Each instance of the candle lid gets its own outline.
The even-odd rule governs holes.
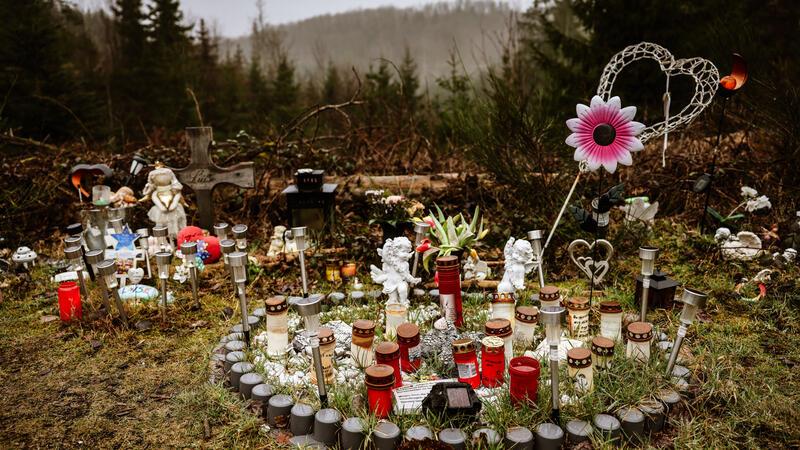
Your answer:
[[[611,356],[614,351],[614,341],[608,338],[601,336],[597,336],[592,340],[591,347],[592,352],[601,356]]]
[[[318,337],[320,345],[323,345],[335,343],[336,340],[332,330],[326,327],[320,327],[318,330]]]
[[[288,302],[284,296],[273,296],[265,301],[266,311],[267,314],[276,315],[288,310]]]
[[[511,328],[511,324],[509,320],[500,318],[495,318],[497,319],[492,319],[486,322],[485,327],[485,332],[487,335],[503,337],[511,335],[512,331]]]
[[[167,237],[168,235],[168,227],[164,226],[156,226],[152,228],[152,232],[154,237]]]
[[[326,259],[326,265],[339,265],[341,264],[339,259],[334,257],[332,257]]]
[[[492,293],[492,303],[515,303],[515,298],[513,293]]]
[[[516,320],[526,323],[536,323],[538,320],[539,311],[538,307],[532,306],[520,306],[516,308],[515,316]]]
[[[397,343],[391,342],[381,342],[375,349],[376,357],[383,359],[393,359],[399,356],[399,347]]]
[[[590,308],[588,299],[584,297],[573,297],[568,300],[567,304],[567,308],[571,310],[580,311],[587,310]]]
[[[360,319],[353,322],[352,329],[353,335],[360,337],[373,337],[375,333],[375,324],[372,320]]]
[[[600,313],[622,313],[622,308],[619,302],[615,301],[605,301],[600,303]]]
[[[406,322],[400,325],[396,328],[397,341],[406,344],[412,344],[419,340],[419,327],[415,324]]]
[[[560,299],[560,291],[558,287],[552,286],[545,286],[540,289],[539,294],[539,301],[552,301]]]
[[[459,260],[457,256],[451,255],[438,257],[435,260],[437,268],[444,268],[458,266],[459,264]]]
[[[636,342],[645,342],[651,340],[653,336],[652,331],[652,324],[644,322],[633,322],[627,326],[626,332],[628,340]]]
[[[458,354],[468,353],[475,351],[475,344],[473,340],[468,338],[459,339],[452,341],[451,345],[453,353]]]
[[[581,347],[576,347],[568,350],[567,355],[567,361],[569,366],[575,368],[582,368],[589,367],[592,361],[591,358],[591,353],[588,349]]]
[[[482,347],[484,352],[495,354],[500,353],[504,353],[504,342],[502,338],[495,336],[486,336],[481,341]]]

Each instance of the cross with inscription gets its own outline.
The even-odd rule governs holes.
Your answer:
[[[252,162],[240,163],[230,167],[223,168],[219,167],[212,162],[208,154],[208,148],[212,140],[212,127],[191,127],[186,129],[187,136],[191,153],[191,160],[187,167],[180,169],[172,169],[181,183],[190,187],[196,194],[197,207],[200,227],[205,229],[210,230],[214,222],[214,209],[212,193],[214,188],[220,184],[231,184],[243,188],[255,188],[255,176]]]

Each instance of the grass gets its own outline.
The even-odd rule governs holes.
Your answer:
[[[267,430],[245,404],[221,385],[208,384],[210,351],[237,318],[225,319],[223,309],[236,307],[221,269],[209,268],[201,284],[203,309],[191,311],[191,290],[175,286],[179,300],[170,309],[167,323],[162,323],[155,308],[145,306],[132,312],[132,322],[147,319],[154,325],[149,331],[126,330],[94,313],[100,297],[96,291],[81,323],[68,326],[40,321],[43,316],[56,313],[55,286],[48,281],[51,271],[40,265],[29,277],[8,276],[0,280],[4,295],[0,308],[0,438],[3,447],[131,447],[279,448],[285,437]],[[748,304],[732,293],[736,273],[753,275],[761,268],[755,263],[741,264],[722,261],[707,238],[660,221],[653,233],[664,237],[653,242],[663,249],[658,265],[686,285],[709,290],[711,299],[698,325],[691,327],[685,345],[691,352],[690,368],[694,381],[669,429],[646,440],[644,446],[686,448],[785,448],[800,445],[800,375],[800,286],[796,267],[775,272],[766,299]],[[638,403],[670,383],[663,375],[665,362],[655,349],[649,365],[637,365],[626,360],[620,343],[611,370],[595,373],[594,391],[561,408],[563,419],[589,419],[595,414]],[[468,433],[484,425],[500,430],[518,425],[532,428],[546,419],[549,409],[548,368],[543,364],[537,406],[511,408],[507,392],[500,392],[497,401],[484,403],[481,421],[467,428]],[[629,311],[634,311],[631,276],[640,264],[634,251],[621,251],[615,258],[603,295],[622,302]],[[363,410],[364,387],[334,386],[329,393],[330,404],[347,416],[361,416],[370,430],[377,423]],[[283,289],[287,279],[296,284],[293,267],[258,272],[259,282],[251,288],[253,303]],[[380,306],[373,300],[364,310],[349,300],[323,314],[323,322],[336,319],[350,322],[357,318],[380,318]],[[452,424],[438,417],[417,415],[392,418],[403,429],[423,423],[436,432]],[[657,328],[673,337],[677,327],[677,312],[658,310],[648,316]],[[480,329],[485,321],[485,305],[474,299],[464,304],[469,329]],[[284,386],[274,386],[301,401],[316,404],[313,388],[294,390]],[[557,283],[566,292],[581,292],[586,282],[562,276],[564,280]],[[442,373],[441,362],[428,359],[419,377]],[[565,369],[561,369],[562,393],[572,393]],[[324,293],[335,288],[318,283],[316,290]],[[605,448],[609,443],[595,440],[595,448]],[[520,302],[529,302],[526,292]],[[92,341],[102,344],[93,350]]]

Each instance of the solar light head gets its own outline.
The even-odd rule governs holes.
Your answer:
[[[157,252],[155,256],[158,268],[159,278],[165,280],[169,278],[169,273],[172,257],[172,252],[163,251],[165,252]]]
[[[641,274],[645,276],[650,276],[654,274],[655,260],[659,252],[659,248],[655,247],[644,246],[639,248],[639,255],[642,261],[642,265]]]
[[[707,294],[701,291],[690,288],[685,288],[683,293],[682,300],[684,305],[680,317],[680,322],[688,326],[692,324],[696,318],[697,312],[701,309],[705,308],[707,301]]]

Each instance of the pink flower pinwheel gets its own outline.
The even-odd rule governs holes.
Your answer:
[[[593,171],[602,166],[610,173],[614,173],[618,164],[631,165],[632,159],[631,152],[643,150],[643,144],[637,137],[644,129],[646,125],[632,120],[636,113],[636,107],[632,106],[622,108],[620,98],[616,96],[611,98],[606,103],[600,96],[595,96],[591,99],[590,106],[577,103],[576,110],[578,117],[567,120],[567,125],[572,133],[566,139],[566,144],[575,148],[574,157],[576,161],[587,161],[589,169]]]

